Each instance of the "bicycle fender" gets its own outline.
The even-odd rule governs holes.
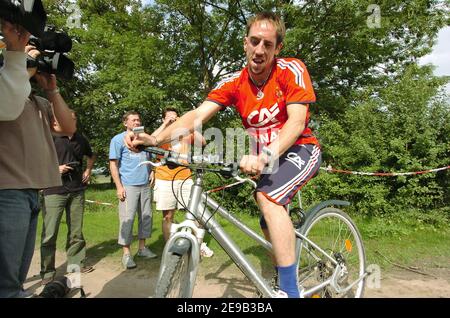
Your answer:
[[[335,206],[349,206],[351,203],[347,201],[337,200],[326,200],[328,201],[324,201],[317,204],[311,208],[305,213],[308,215],[310,215],[326,207]]]
[[[172,245],[169,250],[169,252],[174,253],[180,255],[187,253],[191,246],[191,243],[189,239],[185,238],[178,238]]]

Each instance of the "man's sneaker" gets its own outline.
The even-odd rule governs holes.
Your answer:
[[[44,277],[46,278],[42,278],[40,285],[41,283],[41,286],[45,286],[46,285],[54,280],[54,277]]]
[[[202,242],[200,249],[200,253],[202,257],[212,257],[214,254],[214,252],[209,248],[205,242]]]
[[[276,298],[288,298],[288,294],[285,292],[281,290],[276,290],[278,291],[274,291],[275,296],[273,297]]]
[[[84,274],[89,273],[95,270],[94,266],[88,265],[84,265],[86,266],[82,266],[81,270],[81,274],[82,273]]]
[[[137,265],[136,264],[133,260],[132,256],[129,254],[124,254],[122,258],[122,263],[124,268],[127,269],[131,269],[136,268]]]
[[[88,265],[83,265],[81,268],[77,266],[74,266],[67,269],[66,274],[77,273],[83,273],[81,274],[89,273],[95,270],[94,266]]]
[[[144,249],[139,249],[137,253],[137,256],[146,258],[150,259],[158,257],[157,256],[157,255],[149,250],[147,247],[142,248]]]
[[[35,295],[34,294],[31,290],[25,290],[23,287],[19,293],[18,298],[31,298]]]
[[[279,287],[278,278],[278,273],[276,272],[272,277],[269,282],[270,286],[276,291],[280,289]]]

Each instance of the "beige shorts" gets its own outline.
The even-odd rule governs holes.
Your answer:
[[[190,194],[193,183],[193,179],[183,180],[173,180],[175,181],[160,180],[156,179],[154,187],[154,200],[156,203],[156,209],[165,211],[167,210],[182,209],[183,205],[188,206]],[[177,196],[175,198],[174,192]]]

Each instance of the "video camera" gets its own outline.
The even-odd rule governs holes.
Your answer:
[[[37,67],[38,71],[55,75],[66,80],[70,80],[73,76],[74,72],[74,64],[64,53],[69,52],[72,48],[72,41],[66,33],[62,32],[56,32],[54,27],[47,27],[43,33],[42,37],[38,38],[33,36],[30,37],[29,44],[35,46],[41,53],[37,59],[28,56],[27,61],[27,68]]]
[[[42,4],[41,0],[0,0],[0,18],[14,24],[18,24],[22,26],[29,32],[35,36],[39,37],[43,34],[47,18],[45,10]]]
[[[31,68],[36,67],[38,71],[55,75],[60,78],[68,80],[72,78],[74,73],[74,64],[64,53],[69,52],[72,48],[72,41],[66,33],[62,32],[56,32],[54,27],[45,27],[47,16],[43,6],[41,0],[0,0],[0,18],[14,24],[19,24],[32,34],[28,44],[36,47],[41,53],[37,59],[28,56],[27,61],[27,68]],[[0,67],[3,63],[3,57],[0,53]]]

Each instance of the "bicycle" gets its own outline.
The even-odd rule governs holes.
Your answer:
[[[199,156],[191,158],[175,152],[149,146],[145,151],[161,156],[161,162],[157,164],[150,162],[145,163],[156,166],[168,163],[188,167],[195,172],[196,178],[192,188],[185,218],[182,222],[171,226],[170,237],[164,248],[154,297],[161,298],[165,297],[188,298],[192,297],[200,259],[200,246],[207,230],[248,279],[253,283],[262,297],[277,297],[277,293],[271,283],[265,280],[213,216],[217,213],[270,252],[272,248],[271,244],[212,199],[203,189],[203,175],[208,172],[214,172],[226,177],[235,179],[239,182],[251,182],[256,188],[256,183],[251,179],[239,177],[237,164],[224,164],[212,156]],[[361,236],[355,224],[347,214],[334,206],[349,206],[349,201],[330,200],[319,203],[305,212],[301,208],[293,209],[292,214],[297,216],[295,232],[296,236],[296,255],[298,260],[298,280],[301,298],[308,297],[362,297],[367,273],[365,267],[365,253]]]

